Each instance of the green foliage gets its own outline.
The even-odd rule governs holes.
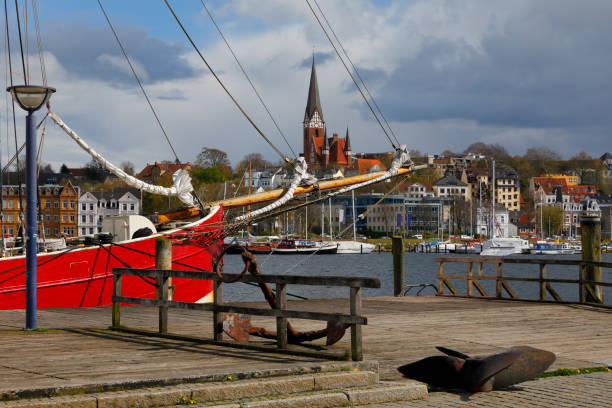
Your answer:
[[[594,367],[575,369],[571,369],[561,368],[557,370],[549,372],[544,373],[537,377],[538,379],[542,378],[546,378],[560,376],[570,376],[583,374],[587,374],[597,372],[611,372],[610,368],[601,366],[599,367]]]
[[[536,225],[541,225],[544,233],[544,237],[549,237],[553,235],[561,235],[563,226],[564,212],[562,208],[554,206],[542,206],[541,209],[539,207],[536,216]],[[540,218],[542,218],[542,222],[540,224]]]
[[[219,183],[224,182],[226,179],[225,175],[218,168],[214,167],[200,168],[202,167],[197,167],[192,169],[191,174],[192,178],[196,181],[200,183],[206,184]]]

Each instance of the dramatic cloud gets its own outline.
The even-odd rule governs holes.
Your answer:
[[[91,79],[100,80],[117,84],[134,84],[135,80],[115,39],[107,26],[98,27],[70,24],[63,25],[55,24],[49,29],[44,38],[46,49],[56,57],[61,65],[71,74],[83,79]],[[121,24],[116,27],[119,36],[141,80],[146,83],[185,78],[192,78],[195,74],[195,70],[181,57],[189,50],[184,44],[173,43],[149,36],[142,28]]]

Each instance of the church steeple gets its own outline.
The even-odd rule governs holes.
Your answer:
[[[312,123],[315,118],[315,112],[318,113],[319,118],[320,122],[324,122],[320,100],[318,86],[315,64],[314,55],[313,53],[312,62],[311,73],[309,89],[307,103],[305,111],[305,118],[304,123],[310,122],[311,126],[310,127],[323,127],[321,126],[312,126],[315,123]]]

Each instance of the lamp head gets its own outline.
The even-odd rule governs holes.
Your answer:
[[[6,88],[8,92],[10,92],[15,102],[17,102],[21,108],[29,112],[34,112],[41,108],[50,98],[52,94],[57,90],[54,89],[56,88],[32,85],[17,85]]]

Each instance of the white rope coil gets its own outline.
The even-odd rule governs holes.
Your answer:
[[[186,170],[180,169],[172,175],[173,183],[173,187],[166,187],[149,184],[128,174],[107,160],[94,150],[68,126],[64,123],[58,115],[50,111],[48,116],[61,128],[84,150],[94,159],[100,163],[103,167],[114,174],[130,186],[155,194],[169,196],[177,196],[185,205],[193,207],[195,204],[192,194],[193,188],[190,175]]]

